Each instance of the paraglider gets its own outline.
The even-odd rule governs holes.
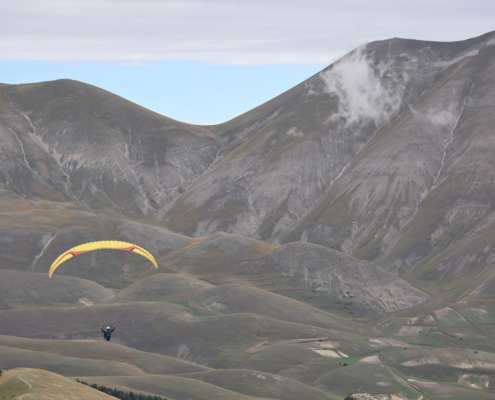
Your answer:
[[[142,255],[152,262],[154,266],[158,269],[156,261],[152,255],[147,251],[140,247],[130,243],[118,241],[98,241],[84,244],[75,247],[65,252],[56,259],[51,266],[49,272],[49,276],[50,278],[57,267],[64,262],[77,255],[90,251],[102,249],[115,249],[129,251]]]
[[[143,248],[130,243],[118,241],[98,241],[84,244],[74,247],[60,255],[52,264],[49,271],[49,277],[51,278],[55,270],[64,262],[82,253],[103,249],[113,249],[129,251],[136,253],[146,258],[153,263],[154,267],[158,270],[157,262],[151,254]],[[105,331],[103,325],[101,325],[101,330],[104,335],[104,340],[110,341],[111,334],[115,329],[113,322],[112,325],[107,327]]]
[[[112,323],[111,327],[109,326],[108,326],[105,331],[103,325],[101,327],[101,331],[103,332],[104,336],[104,340],[109,341],[110,341],[111,335],[111,334],[115,329],[115,327]]]

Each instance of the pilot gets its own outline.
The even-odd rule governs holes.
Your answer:
[[[101,327],[101,331],[103,332],[104,338],[105,340],[110,341],[111,335],[111,334],[115,329],[114,325],[112,324],[111,326],[107,326],[106,330],[104,330],[103,324]]]

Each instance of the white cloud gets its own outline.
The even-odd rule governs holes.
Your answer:
[[[407,72],[404,68],[414,68],[415,60],[411,59],[400,68],[394,65],[392,61],[386,63],[380,62],[375,66],[365,53],[366,46],[363,46],[335,63],[332,68],[320,74],[326,85],[326,91],[337,98],[339,102],[338,112],[332,115],[328,120],[349,126],[357,123],[371,120],[379,127],[388,122],[392,115],[398,111],[402,104],[407,82],[409,78]]]
[[[269,64],[315,64],[328,63],[337,55],[346,53],[361,44],[374,40],[397,36],[433,40],[460,40],[475,36],[493,29],[492,17],[495,13],[495,1],[475,0],[465,4],[457,4],[440,0],[405,2],[350,0],[346,2],[323,0],[251,0],[196,0],[20,0],[12,1],[2,0],[0,4],[0,59],[7,60],[126,62],[142,62],[158,60],[190,60],[212,64],[233,64],[246,65]]]

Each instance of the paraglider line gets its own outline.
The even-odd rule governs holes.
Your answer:
[[[123,302],[122,300],[119,304],[119,306],[121,309],[118,313],[114,321],[113,322],[114,325],[124,310],[122,307]],[[145,270],[138,278],[133,284],[138,282],[142,280],[143,276],[149,271],[151,267],[147,269],[145,269]],[[123,292],[124,289],[120,291]]]
[[[88,309],[86,308],[89,306],[84,306],[83,304],[83,307],[89,315],[90,316],[94,319],[101,325],[101,321],[98,318],[96,314],[97,313],[93,313]],[[65,287],[61,281],[61,279],[58,279],[61,284],[62,289],[66,291],[73,299],[74,300],[76,300],[75,296],[67,289]],[[80,302],[78,301],[77,301],[76,304]],[[58,275],[57,278],[59,278]],[[80,279],[79,277],[78,279]]]

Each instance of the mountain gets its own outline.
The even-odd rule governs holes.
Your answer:
[[[169,119],[91,85],[69,80],[17,85],[0,84],[0,369],[8,369],[8,379],[0,378],[0,395],[12,380],[47,379],[58,385],[55,373],[125,390],[139,391],[177,399],[248,398],[341,398],[357,387],[375,394],[398,394],[410,398],[495,398],[488,381],[495,379],[495,219],[494,200],[495,31],[463,42],[442,43],[393,38],[361,46],[296,87],[232,120],[216,126],[196,126]],[[83,242],[119,239],[144,247],[158,260],[158,270],[137,254],[108,250],[80,254],[61,265],[51,279],[46,274],[56,256]],[[100,325],[117,324],[110,344],[101,341]],[[27,384],[14,394],[28,397]],[[42,372],[15,369],[24,367],[41,368]]]
[[[421,87],[419,96],[401,110],[401,114],[378,130],[373,140],[356,155],[310,211],[282,235],[281,241],[302,240],[326,245],[378,264],[397,274],[436,284],[444,289],[456,287],[455,294],[460,297],[482,281],[476,281],[475,275],[482,275],[491,267],[494,248],[490,248],[493,214],[493,151],[492,128],[494,121],[493,105],[495,97],[494,62],[495,58],[494,35],[490,34],[467,42],[439,44],[417,43],[429,61],[422,69],[431,80],[426,87]],[[393,49],[395,41],[391,41],[389,48]]]
[[[165,219],[172,224],[177,214],[177,229],[189,234],[203,234],[221,230],[266,239],[284,231],[309,211],[323,195],[350,171],[350,161],[358,154],[366,154],[382,131],[396,127],[391,122],[397,123],[411,107],[427,93],[437,93],[454,70],[473,57],[484,57],[484,68],[489,67],[492,47],[489,43],[494,34],[488,34],[482,37],[459,43],[437,43],[395,39],[368,44],[352,52],[319,73],[284,94],[233,120],[213,128],[223,145],[217,161],[200,180],[196,181],[167,214]],[[221,209],[233,210],[207,223],[200,215],[189,227],[183,208],[191,212],[207,212],[210,219]],[[450,103],[438,110],[440,117],[447,118],[446,112],[456,105]]]
[[[165,215],[165,222],[175,231],[194,236],[221,230],[277,243],[306,242],[322,245],[377,264],[434,294],[439,292],[453,300],[472,299],[492,280],[495,249],[491,244],[493,235],[493,155],[495,150],[491,136],[493,126],[495,33],[461,42],[441,43],[396,39],[372,43],[355,50],[318,74],[273,100],[233,120],[213,128],[223,144],[217,162],[179,198]]]
[[[35,84],[0,86],[1,185],[20,194],[73,203],[85,210],[157,224],[179,234],[197,237],[220,231],[278,244],[299,241],[322,245],[377,264],[428,291],[455,299],[473,299],[491,279],[495,247],[490,245],[493,216],[492,153],[491,127],[493,122],[495,36],[493,32],[468,41],[447,43],[394,39],[371,43],[358,48],[308,80],[263,105],[219,126],[199,127],[173,121],[90,85],[66,80]]]
[[[65,199],[100,210],[116,212],[137,216],[164,212],[178,195],[212,163],[220,146],[219,139],[206,129],[178,122],[152,112],[101,89],[75,81],[63,80],[45,83],[24,85],[0,85],[1,151],[0,155],[2,174],[0,178],[3,187],[17,192],[53,199]]]

